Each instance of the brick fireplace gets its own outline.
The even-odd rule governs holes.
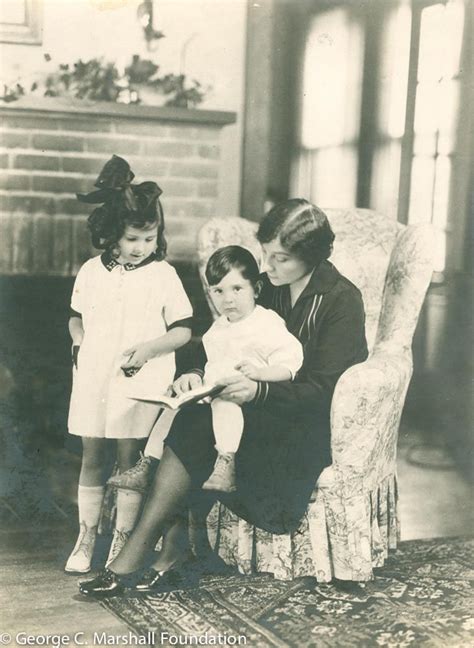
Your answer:
[[[58,99],[39,98],[0,107],[1,122],[0,135],[0,275],[59,276],[65,277],[75,275],[80,265],[92,254],[85,222],[90,207],[75,200],[75,193],[89,191],[103,165],[114,152],[129,161],[138,181],[155,180],[163,190],[163,201],[169,244],[169,259],[174,262],[194,260],[196,234],[200,225],[215,214],[220,170],[220,132],[224,126],[235,121],[235,113],[225,112],[78,102],[71,104]]]
[[[195,263],[196,233],[201,224],[216,213],[220,165],[220,134],[223,127],[235,121],[234,113],[108,104],[62,103],[57,99],[38,99],[0,106],[0,337],[0,393],[11,378],[17,410],[24,419],[20,427],[33,445],[41,440],[60,445],[64,443],[71,374],[70,341],[67,329],[70,297],[75,274],[82,263],[97,251],[91,248],[85,222],[91,207],[77,202],[74,193],[90,191],[101,168],[113,153],[125,157],[136,174],[136,181],[155,180],[161,187],[169,245],[168,260],[176,266],[193,304],[195,315],[194,333],[198,336],[207,328],[210,316],[201,288]],[[186,366],[193,347],[189,345],[178,354],[178,366]]]

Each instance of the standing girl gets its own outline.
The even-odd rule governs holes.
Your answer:
[[[163,210],[159,198],[162,190],[153,182],[131,185],[134,175],[126,161],[114,155],[103,169],[96,183],[97,191],[77,197],[85,203],[102,203],[89,217],[88,225],[94,247],[105,251],[86,262],[77,275],[72,296],[69,326],[73,347],[74,374],[68,425],[70,434],[82,436],[83,454],[78,490],[79,536],[65,567],[66,572],[87,573],[90,569],[104,492],[106,439],[117,439],[117,463],[121,472],[135,464],[144,441],[148,436],[159,412],[159,406],[134,400],[128,396],[149,392],[151,387],[158,393],[165,391],[173,380],[175,369],[174,351],[188,342],[191,336],[192,308],[176,272],[164,259],[166,251]],[[140,507],[142,494],[130,491],[118,491],[116,527],[107,563],[118,553],[132,530]]]

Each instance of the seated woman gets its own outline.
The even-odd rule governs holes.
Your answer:
[[[275,310],[285,321],[288,329],[303,345],[304,362],[294,380],[270,383],[235,374],[219,382],[225,386],[219,397],[243,406],[244,430],[235,459],[237,491],[218,495],[219,499],[238,515],[258,527],[273,533],[287,533],[295,530],[306,510],[313,489],[322,470],[331,463],[330,440],[330,405],[336,383],[344,371],[367,358],[364,309],[360,291],[327,260],[331,253],[334,236],[326,216],[320,209],[303,199],[291,199],[272,208],[260,223],[257,235],[265,255],[266,275],[260,301],[263,306]],[[140,519],[130,538],[114,561],[94,579],[80,583],[80,590],[84,595],[100,597],[119,593],[132,581],[129,577],[142,567],[159,538],[163,537],[162,549],[149,571],[133,586],[143,592],[165,589],[178,580],[188,553],[187,511],[203,484],[210,477],[216,457],[210,405],[196,405],[185,408],[175,417],[163,454]],[[173,385],[177,394],[200,385],[202,372],[195,371],[182,375]]]

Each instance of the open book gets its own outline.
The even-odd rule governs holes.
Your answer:
[[[135,400],[148,403],[159,404],[174,410],[179,409],[182,407],[199,401],[207,396],[215,396],[223,390],[225,386],[220,386],[213,384],[207,384],[191,390],[179,396],[160,395],[144,396],[130,396]]]

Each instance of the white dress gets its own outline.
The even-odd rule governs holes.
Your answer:
[[[160,409],[157,405],[131,400],[130,394],[150,393],[150,386],[159,394],[165,392],[173,380],[175,372],[175,358],[174,353],[151,359],[132,377],[125,377],[120,365],[125,361],[124,350],[138,343],[145,342],[164,335],[172,325],[192,316],[192,307],[176,272],[166,261],[153,260],[137,267],[119,264],[104,255],[89,260],[81,268],[76,278],[70,307],[82,316],[84,336],[78,357],[78,368],[73,370],[73,381],[68,424],[69,432],[74,435],[99,438],[147,438],[154,424]]]

